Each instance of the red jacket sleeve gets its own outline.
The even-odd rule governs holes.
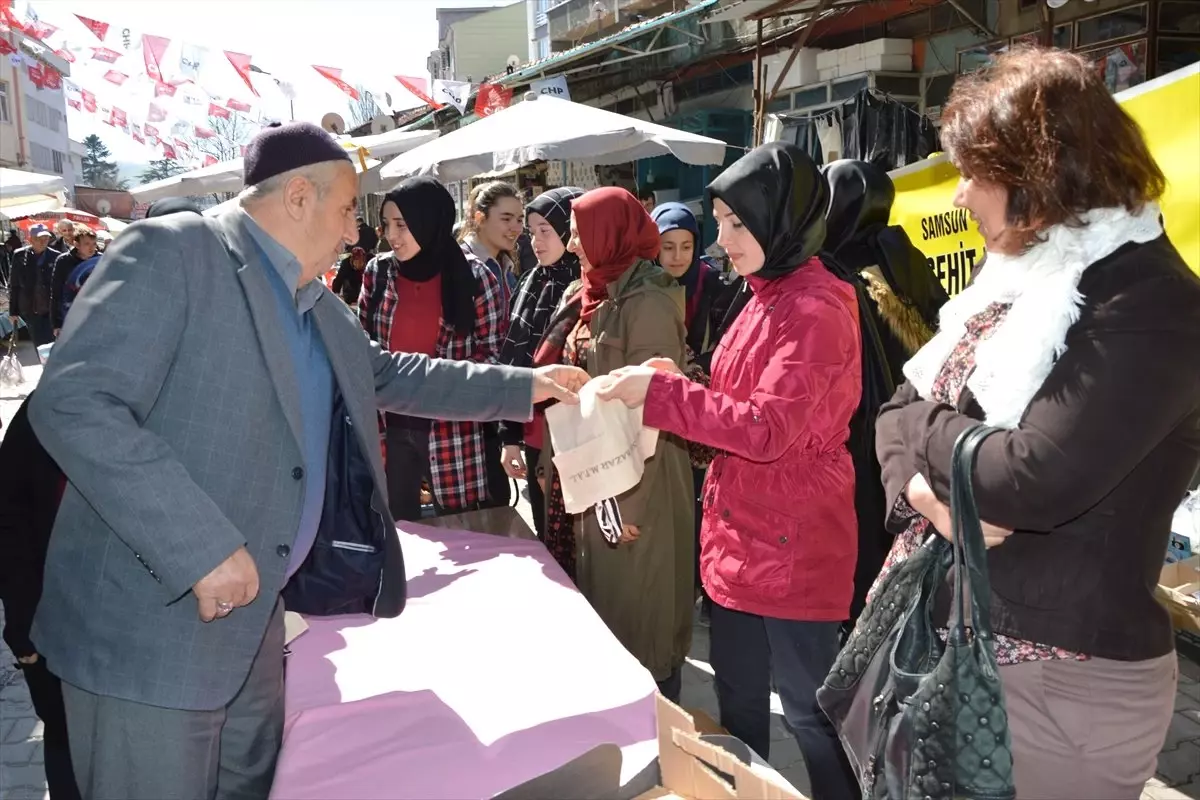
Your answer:
[[[678,374],[659,373],[652,379],[644,410],[644,424],[734,454],[751,461],[765,463],[777,460],[793,445],[823,451],[844,442],[850,417],[860,402],[861,386],[860,349],[857,319],[852,310],[828,298],[812,294],[801,299],[778,326],[764,325],[762,329],[772,339],[772,349],[748,399],[740,401],[692,382]]]

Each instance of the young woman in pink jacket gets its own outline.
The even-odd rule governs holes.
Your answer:
[[[600,394],[635,406],[644,403],[644,424],[718,449],[704,484],[701,554],[702,583],[712,600],[711,653],[722,725],[764,757],[769,757],[770,694],[773,677],[789,727],[801,747],[815,800],[843,800],[858,796],[857,786],[833,728],[816,704],[815,694],[838,653],[838,626],[849,614],[857,546],[853,465],[846,446],[849,422],[861,398],[859,317],[853,288],[829,273],[815,255],[823,242],[828,187],[811,158],[792,145],[775,143],[754,149],[709,186],[722,244],[738,273],[746,277],[753,295],[714,353],[710,389],[687,380],[672,363],[658,360],[612,372]]]

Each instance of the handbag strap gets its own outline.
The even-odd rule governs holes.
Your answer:
[[[955,642],[961,644],[967,641],[967,627],[971,628],[975,635],[988,640],[992,635],[990,615],[990,585],[982,527],[974,496],[973,485],[973,473],[979,447],[987,437],[998,431],[994,428],[980,425],[964,431],[956,440],[953,452],[951,470],[951,509],[954,562],[954,590],[949,622],[950,635]]]

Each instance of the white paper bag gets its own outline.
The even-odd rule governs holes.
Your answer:
[[[547,409],[546,416],[554,451],[553,462],[560,476],[566,512],[574,514],[582,513],[635,487],[640,481],[644,472],[644,462],[654,455],[659,431],[642,426],[642,407],[629,408],[622,401],[597,399],[595,395],[596,382],[592,381],[579,392],[579,405],[556,404]]]

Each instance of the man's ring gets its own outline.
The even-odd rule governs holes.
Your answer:
[[[229,602],[223,601],[218,601],[217,606],[218,612],[223,615],[229,614],[233,609],[233,604]]]

